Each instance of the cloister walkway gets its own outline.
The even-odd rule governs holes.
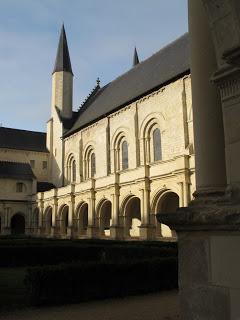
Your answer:
[[[170,291],[139,296],[128,297],[121,299],[113,299],[76,304],[57,307],[46,307],[39,309],[30,309],[6,313],[0,315],[0,320],[60,320],[77,320],[81,319],[88,320],[179,320],[179,303],[178,294],[176,290]]]

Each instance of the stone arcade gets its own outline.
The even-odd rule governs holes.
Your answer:
[[[189,43],[187,34],[178,39],[144,61],[140,62],[135,48],[132,69],[101,88],[99,81],[77,112],[72,110],[73,74],[64,26],[61,31],[56,60],[52,76],[52,90],[51,117],[47,124],[46,145],[38,142],[38,149],[34,150],[34,138],[29,139],[31,143],[25,143],[25,147],[10,138],[13,129],[3,128],[8,136],[4,142],[0,141],[0,165],[11,166],[10,162],[28,163],[28,170],[32,172],[31,176],[16,177],[9,168],[9,176],[0,176],[0,183],[8,188],[2,187],[0,195],[1,231],[4,235],[11,232],[12,217],[17,213],[25,218],[25,232],[44,237],[83,238],[101,237],[116,239],[151,239],[176,238],[176,234],[166,226],[157,222],[156,212],[171,212],[180,206],[187,206],[195,189],[191,85],[189,62]],[[16,186],[22,184],[21,192]]]

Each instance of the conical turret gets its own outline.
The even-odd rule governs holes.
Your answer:
[[[58,46],[55,64],[52,75],[52,115],[54,115],[56,111],[63,118],[70,119],[72,116],[72,107],[73,85],[73,75],[70,58],[67,41],[64,25],[62,25]]]
[[[53,73],[61,71],[64,71],[69,72],[73,74],[71,64],[70,58],[67,41],[64,25],[63,23],[60,36],[59,41],[57,53]]]
[[[133,62],[133,67],[137,65],[138,63],[139,65],[139,59],[136,47],[135,47],[134,51]]]

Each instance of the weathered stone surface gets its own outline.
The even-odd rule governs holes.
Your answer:
[[[185,239],[180,236],[179,239],[179,283],[180,287],[188,286],[194,283],[195,285],[199,284],[206,285],[209,279],[209,243],[208,238],[204,239],[204,237],[199,239],[198,237],[194,237]]]
[[[182,320],[230,320],[230,304],[229,293],[227,289],[218,287],[208,286],[199,286],[195,285],[191,287],[186,287],[180,290],[180,296],[181,312]]]
[[[240,232],[239,235],[230,234],[216,235],[212,235],[210,238],[210,251],[211,277],[211,281],[214,285],[227,287],[232,288],[240,288]]]

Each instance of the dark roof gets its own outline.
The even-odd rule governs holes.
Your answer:
[[[8,161],[0,161],[0,178],[13,178],[26,180],[30,180],[35,178],[35,176],[33,172],[29,163],[10,162]]]
[[[137,65],[138,63],[139,65],[139,59],[136,47],[135,47],[134,51],[133,62],[133,67]]]
[[[32,151],[41,152],[48,152],[47,148],[46,147],[46,133],[40,132],[29,131],[25,130],[9,128],[4,127],[0,127],[0,148],[4,148],[15,149]]]
[[[190,72],[189,51],[189,41],[188,34],[185,34],[144,61],[138,64],[127,72],[110,83],[98,91],[98,93],[90,104],[82,112],[80,108],[78,117],[72,128],[64,136],[68,136],[95,121],[121,108],[144,95],[166,84],[182,75]]]
[[[67,41],[64,25],[62,25],[61,33],[60,35],[57,53],[53,73],[60,71],[65,71],[69,72],[73,74],[72,71],[71,63],[70,58]]]
[[[52,189],[55,188],[55,185],[51,183],[47,182],[37,182],[37,192],[44,192]]]

